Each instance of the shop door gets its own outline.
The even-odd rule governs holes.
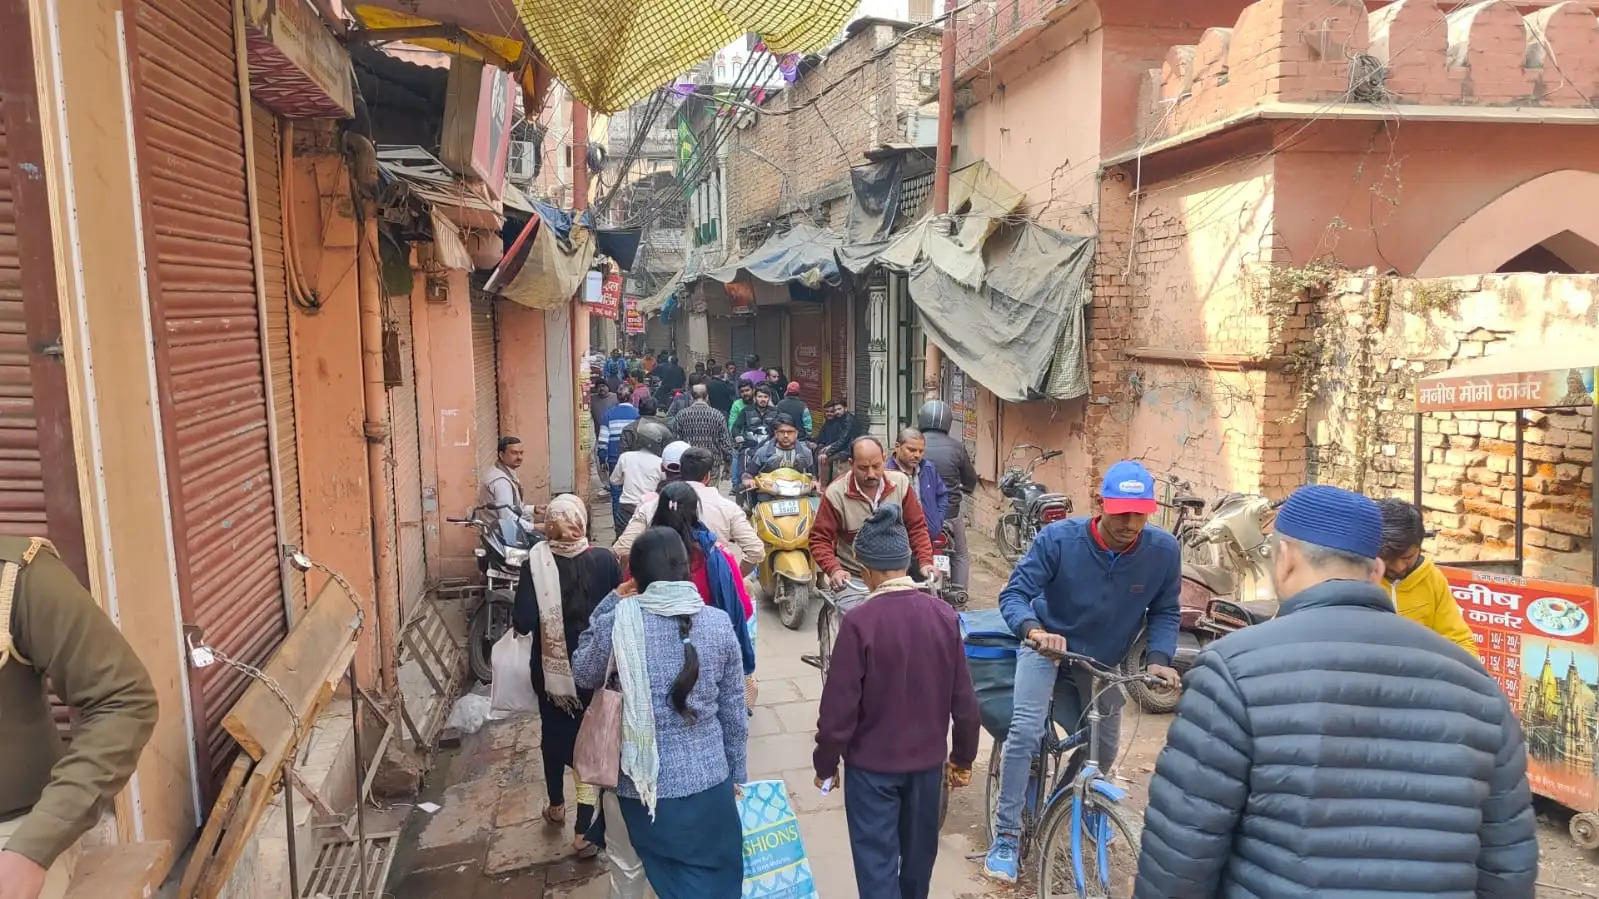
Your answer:
[[[388,298],[387,326],[397,332],[397,337],[401,383],[388,391],[392,432],[390,454],[395,511],[399,594],[403,617],[407,618],[426,590],[426,568],[423,525],[419,422],[415,376],[413,331],[410,293],[399,293]]]
[[[476,455],[479,478],[496,464],[499,433],[498,412],[498,389],[495,323],[493,301],[489,295],[474,292],[471,303],[473,360],[476,402],[475,435],[478,445]]]
[[[737,364],[736,373],[741,373],[747,369],[747,358],[756,352],[756,343],[754,323],[750,318],[734,319],[731,331],[731,359]]]
[[[303,518],[299,482],[296,427],[290,343],[290,305],[283,248],[280,170],[279,124],[275,114],[259,104],[252,104],[252,134],[255,146],[254,164],[258,203],[257,213],[262,250],[265,309],[266,354],[271,379],[273,414],[276,426],[276,460],[279,493],[282,501],[283,543],[303,547]],[[307,607],[306,573],[285,565],[292,608],[298,610]]]
[[[823,371],[827,364],[826,351],[826,319],[821,306],[814,307],[796,307],[789,320],[791,353],[787,368],[790,379],[800,383],[802,396],[808,409],[812,412],[813,428],[819,428],[822,417]]]
[[[263,666],[287,633],[270,446],[272,409],[268,406],[260,309],[257,301],[232,5],[228,0],[135,0],[131,33],[135,123],[156,367],[183,619],[202,628],[206,642],[245,664]],[[246,677],[228,665],[214,665],[190,673],[200,772],[211,798],[236,748],[219,723],[246,687]]]
[[[717,362],[719,366],[723,366],[727,362],[732,360],[731,351],[731,334],[730,321],[726,317],[712,316],[708,318],[707,332],[708,358]]]
[[[77,475],[63,356],[46,183],[42,173],[43,149],[26,5],[7,3],[0,18],[0,156],[0,535],[48,537],[82,583],[88,583]],[[20,162],[34,164],[29,177],[19,177]]]

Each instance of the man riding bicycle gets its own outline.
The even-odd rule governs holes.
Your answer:
[[[1032,757],[1038,752],[1059,678],[1073,688],[1061,692],[1060,701],[1072,707],[1056,710],[1063,720],[1080,721],[1085,717],[1092,690],[1092,675],[1077,666],[1061,668],[1045,654],[1070,650],[1090,657],[1108,668],[1118,667],[1142,628],[1149,630],[1148,672],[1175,687],[1181,680],[1171,665],[1180,624],[1180,549],[1176,539],[1161,529],[1146,527],[1148,517],[1156,511],[1154,480],[1141,463],[1125,460],[1109,467],[1101,487],[1101,515],[1060,521],[1044,528],[1013,572],[998,601],[1009,628],[1039,648],[1021,647],[1017,658],[1012,719],[1004,747],[993,842],[985,859],[984,874],[1004,882],[1015,882],[1018,875],[1018,837]],[[1096,757],[1108,768],[1117,753],[1123,695],[1110,689],[1097,698],[1102,721]]]
[[[875,437],[863,436],[853,441],[851,468],[824,489],[809,540],[811,555],[826,578],[826,586],[834,592],[844,587],[850,578],[860,576],[862,568],[854,553],[853,542],[861,526],[882,504],[891,502],[900,505],[913,554],[913,565],[926,574],[934,570],[931,544],[924,512],[909,477],[901,471],[884,471],[885,453],[881,444]]]

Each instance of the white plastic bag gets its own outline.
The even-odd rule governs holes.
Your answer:
[[[490,700],[488,696],[470,692],[463,695],[454,703],[445,727],[457,729],[464,734],[474,734],[482,727],[490,712]]]
[[[491,719],[495,720],[511,715],[536,713],[537,701],[531,678],[531,662],[534,639],[532,635],[519,635],[514,628],[508,628],[506,632],[493,646],[491,654],[493,677],[491,684]]]

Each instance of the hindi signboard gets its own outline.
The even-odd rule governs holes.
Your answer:
[[[1599,654],[1595,650],[1596,593],[1593,587],[1440,566],[1476,640],[1483,666],[1501,685],[1518,715],[1528,744],[1528,775],[1533,791],[1577,810],[1592,810],[1599,801],[1599,771],[1596,767],[1596,692],[1599,688]]]
[[[618,272],[612,271],[606,274],[603,279],[598,300],[591,305],[590,313],[614,321],[619,319],[623,289],[623,278]]]
[[[1487,411],[1504,409],[1590,406],[1594,404],[1594,370],[1589,367],[1557,370],[1426,378],[1418,387],[1418,411]]]
[[[638,307],[639,299],[632,297],[628,297],[623,300],[625,334],[634,335],[645,333],[645,319]]]

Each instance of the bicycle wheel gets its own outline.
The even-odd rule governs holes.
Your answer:
[[[1133,895],[1136,880],[1141,827],[1128,821],[1122,807],[1098,794],[1090,792],[1086,801],[1076,855],[1081,864],[1080,884],[1074,859],[1072,810],[1074,795],[1069,792],[1061,795],[1047,810],[1040,831],[1042,838],[1039,844],[1037,876],[1039,899],[1078,897],[1082,899],[1126,899]],[[1110,833],[1109,842],[1102,846],[1098,834]]]
[[[985,798],[986,806],[985,822],[987,827],[988,842],[991,844],[995,836],[995,819],[1000,789],[1000,781],[1003,746],[1002,741],[996,741],[992,746],[987,770]]]
[[[821,675],[825,684],[836,634],[834,626],[834,610],[832,605],[824,599],[819,610],[817,620],[818,643]]]

